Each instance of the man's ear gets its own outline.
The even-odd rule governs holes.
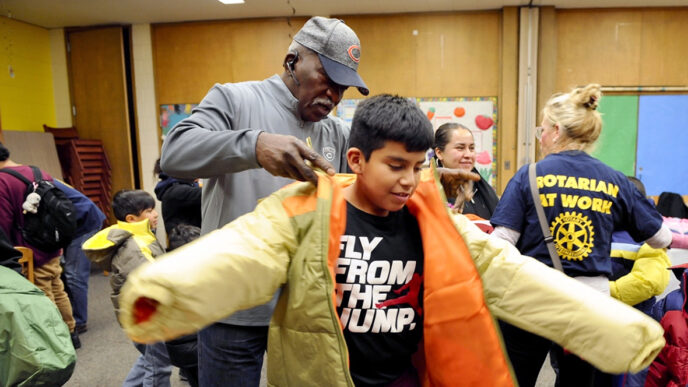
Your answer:
[[[136,217],[135,216],[131,214],[127,214],[125,217],[125,221],[129,223],[135,222],[136,221]]]
[[[351,171],[357,174],[362,173],[363,167],[365,160],[363,153],[360,149],[355,147],[350,147],[347,151],[346,155],[348,164]]]
[[[298,61],[298,53],[296,52],[288,52],[284,59],[283,67],[288,71],[290,66],[292,70],[293,72],[293,68],[294,64]]]

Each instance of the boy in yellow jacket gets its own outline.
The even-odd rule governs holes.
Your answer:
[[[120,190],[113,196],[112,209],[118,223],[100,231],[83,243],[82,248],[88,259],[102,268],[111,272],[110,284],[112,289],[111,299],[117,316],[120,312],[120,290],[127,280],[128,275],[136,268],[144,263],[154,261],[154,257],[162,255],[165,251],[153,232],[157,226],[158,217],[153,196],[142,190]],[[144,344],[133,343],[141,354],[125,379],[122,386],[170,386],[171,364],[164,342]]]

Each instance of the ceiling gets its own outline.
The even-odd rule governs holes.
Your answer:
[[[157,23],[207,20],[320,15],[324,16],[337,15],[428,12],[499,9],[505,6],[524,6],[531,3],[535,6],[554,6],[558,8],[592,8],[643,7],[651,3],[646,0],[471,0],[291,0],[245,0],[246,4],[234,5],[225,5],[216,0],[0,0],[0,15],[47,28],[117,24]],[[652,0],[652,7],[688,6],[688,0]]]

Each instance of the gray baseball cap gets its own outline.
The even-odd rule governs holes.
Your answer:
[[[357,72],[358,65],[360,60],[360,42],[354,31],[341,20],[316,16],[309,19],[294,37],[294,41],[308,48],[317,53],[324,69],[331,80],[340,85],[357,87],[361,94],[368,95],[369,90]]]

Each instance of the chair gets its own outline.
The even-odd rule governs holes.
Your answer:
[[[21,246],[15,246],[15,249],[22,253],[22,257],[18,261],[22,267],[22,274],[24,274],[30,282],[35,284],[34,277],[34,264],[33,251],[29,248]]]

